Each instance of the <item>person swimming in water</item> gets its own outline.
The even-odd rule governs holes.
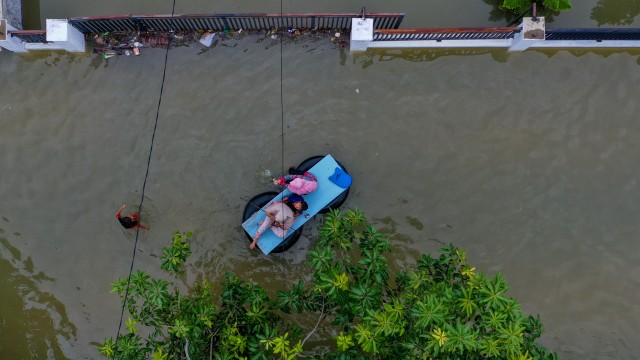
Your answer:
[[[123,203],[116,213],[116,217],[119,221],[122,226],[126,229],[130,229],[134,228],[139,227],[145,230],[149,229],[138,222],[139,215],[136,212],[130,215],[124,216],[121,213],[127,205]]]

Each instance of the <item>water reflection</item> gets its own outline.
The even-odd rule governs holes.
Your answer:
[[[490,54],[495,61],[499,63],[503,63],[507,61],[509,54],[506,50],[476,49],[368,49],[365,53],[353,55],[355,63],[361,64],[364,69],[374,64],[375,61],[381,62],[390,61],[398,59],[414,62],[428,62],[436,60],[442,57],[453,56],[468,56]]]
[[[3,359],[22,359],[27,355],[31,358],[67,359],[63,353],[60,341],[68,342],[76,338],[76,327],[68,320],[64,305],[49,293],[44,292],[39,289],[39,284],[45,281],[49,282],[55,280],[48,277],[43,273],[34,274],[34,265],[31,257],[23,259],[20,251],[12,245],[7,237],[0,237],[0,315],[0,354]]]
[[[490,54],[492,59],[498,63],[506,63],[513,54],[504,49],[370,49],[363,53],[353,55],[354,64],[360,64],[363,68],[367,68],[378,62],[383,62],[395,60],[404,60],[412,62],[431,62],[443,57],[458,56],[473,56]],[[549,58],[551,58],[559,53],[568,53],[576,57],[580,57],[590,54],[600,55],[604,58],[617,54],[627,54],[633,56],[637,56],[637,63],[640,64],[640,49],[586,49],[532,49],[527,51],[545,54]]]
[[[637,62],[640,66],[640,49],[573,49],[569,50],[561,49],[537,49],[535,50],[529,50],[544,54],[551,58],[555,56],[560,53],[568,53],[576,57],[581,57],[589,54],[593,54],[598,55],[604,58],[619,54],[626,54],[632,56],[637,56]]]
[[[640,12],[640,0],[599,0],[596,6],[591,10],[591,18],[597,22],[598,26],[607,25],[631,25]]]

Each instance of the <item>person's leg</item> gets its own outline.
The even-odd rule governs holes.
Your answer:
[[[271,219],[269,217],[265,217],[265,219],[260,223],[258,228],[254,236],[253,235],[253,240],[249,247],[250,249],[254,248],[257,242],[266,229],[270,227],[272,223]]]
[[[143,225],[139,223],[135,226],[139,227],[144,230],[149,230],[149,228],[148,227]]]

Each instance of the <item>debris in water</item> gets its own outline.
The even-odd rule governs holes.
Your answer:
[[[118,55],[125,55],[129,54],[140,55],[140,47],[168,47],[172,48],[176,47],[189,46],[195,42],[199,42],[208,47],[212,46],[214,41],[237,40],[249,36],[259,36],[263,38],[271,37],[274,41],[280,39],[285,42],[295,42],[302,41],[309,42],[329,40],[337,46],[344,48],[349,47],[349,36],[342,37],[340,32],[333,30],[323,30],[304,28],[286,28],[263,30],[253,30],[241,29],[235,30],[226,28],[222,31],[216,32],[210,30],[182,31],[174,33],[155,31],[118,31],[87,34],[87,39],[92,41],[94,47],[93,51],[106,59]]]
[[[199,41],[202,44],[207,47],[211,47],[212,44],[216,37],[216,33],[212,32],[208,32],[204,34],[203,35]]]

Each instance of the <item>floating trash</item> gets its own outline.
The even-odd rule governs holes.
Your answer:
[[[256,30],[240,29],[236,31],[228,29],[218,32],[198,30],[194,31],[183,31],[175,33],[150,31],[116,31],[90,34],[87,38],[92,40],[94,48],[93,52],[106,59],[118,55],[140,55],[140,48],[145,47],[174,47],[189,46],[198,41],[206,47],[211,47],[214,41],[236,40],[248,36],[259,36],[264,38],[269,37],[273,40],[281,39],[285,43],[289,41],[325,41],[329,40],[337,46],[347,49],[350,40],[348,36],[343,37],[340,32],[333,30],[323,30],[304,28],[273,28],[268,30]]]

